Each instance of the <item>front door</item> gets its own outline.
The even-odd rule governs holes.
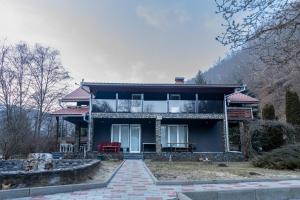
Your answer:
[[[130,152],[133,153],[139,153],[140,151],[140,141],[141,129],[140,125],[137,125],[134,124],[130,125]]]

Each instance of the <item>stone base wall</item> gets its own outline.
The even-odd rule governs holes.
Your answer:
[[[195,153],[187,152],[164,152],[158,153],[154,152],[144,153],[143,154],[144,159],[149,159],[159,161],[169,161],[171,155],[173,161],[200,161],[198,160],[207,158],[212,161],[222,162],[231,161],[235,162],[236,161],[245,161],[245,159],[242,153],[238,152],[215,152],[201,153],[203,152],[198,153],[194,152]],[[95,152],[89,152],[87,157],[94,159],[99,159],[103,160],[115,159],[122,160],[124,157],[122,152],[118,153],[104,153],[106,154]]]
[[[7,170],[0,173],[0,188],[3,183],[9,183],[12,185],[11,188],[32,187],[37,186],[56,185],[67,184],[78,183],[87,179],[95,174],[98,169],[100,165],[100,160],[53,160],[54,169],[50,170],[40,171],[24,171],[22,168],[18,169],[14,169],[10,171]],[[12,161],[1,161],[2,166],[6,165],[6,164],[10,165]],[[22,160],[17,162],[19,163],[23,161]],[[17,166],[22,167],[22,164]]]
[[[241,154],[243,153],[235,152],[220,152],[212,153],[214,152],[204,153],[195,153],[185,152],[175,153],[167,152],[163,152],[161,153],[144,153],[144,159],[149,159],[157,161],[169,161],[171,156],[172,161],[200,161],[198,160],[207,158],[209,160],[219,162],[234,161],[243,161],[245,160],[243,155]]]

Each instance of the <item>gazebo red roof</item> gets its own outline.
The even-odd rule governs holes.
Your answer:
[[[228,97],[229,104],[230,103],[248,103],[250,104],[257,103],[260,101],[257,99],[252,97],[239,92],[237,92],[233,94]]]
[[[51,114],[51,115],[62,116],[83,116],[89,112],[89,108],[87,107],[81,108],[83,107],[69,107],[67,108],[63,108],[52,113]]]
[[[72,92],[64,96],[61,100],[64,102],[70,102],[85,101],[89,101],[89,99],[90,95],[88,91],[90,90],[86,87],[82,88],[80,87],[78,88]]]

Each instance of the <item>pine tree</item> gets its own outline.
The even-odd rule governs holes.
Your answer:
[[[195,84],[200,85],[206,84],[206,83],[205,79],[201,70],[199,70],[195,78]]]
[[[292,91],[289,89],[287,89],[286,92],[286,121],[294,125],[300,125],[300,103],[299,98],[296,92]]]
[[[265,104],[262,111],[262,118],[265,120],[275,120],[275,110],[273,105],[271,104]]]

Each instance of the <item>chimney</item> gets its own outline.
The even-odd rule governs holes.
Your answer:
[[[184,77],[175,77],[175,84],[184,84]]]

